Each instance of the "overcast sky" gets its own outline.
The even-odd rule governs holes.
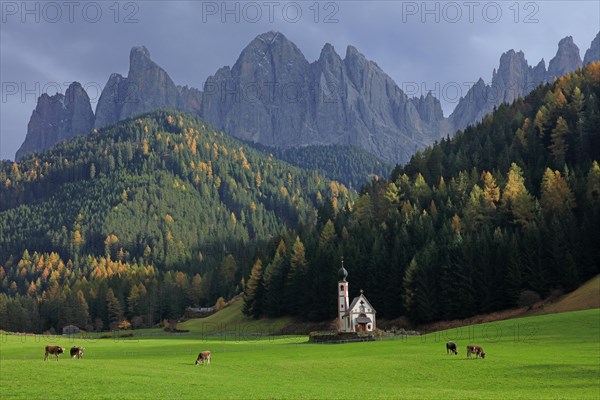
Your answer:
[[[469,84],[481,77],[488,83],[501,54],[509,49],[522,50],[530,65],[544,58],[547,64],[556,53],[558,41],[567,35],[572,35],[582,57],[600,28],[600,1],[442,1],[295,1],[260,0],[255,2],[189,1],[109,1],[85,2],[60,0],[55,2],[1,1],[0,52],[1,109],[0,114],[0,159],[12,159],[25,137],[28,122],[40,93],[64,92],[72,81],[79,81],[88,91],[94,109],[101,90],[112,72],[127,74],[129,51],[132,46],[146,45],[154,61],[165,69],[177,84],[202,88],[205,79],[223,65],[233,65],[243,48],[257,35],[272,30],[280,31],[298,46],[309,62],[316,60],[324,44],[330,42],[343,58],[348,45],[353,45],[369,59],[374,61],[410,95],[419,95],[430,90],[442,101],[445,116],[451,112],[460,94],[465,95]],[[463,87],[463,93],[456,94],[457,87]]]

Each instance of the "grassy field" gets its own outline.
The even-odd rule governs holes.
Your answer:
[[[212,336],[231,333],[240,333],[245,336],[256,335],[256,334],[263,335],[275,334],[287,325],[292,322],[292,318],[288,317],[284,317],[275,319],[262,319],[259,321],[247,318],[242,314],[243,302],[242,298],[236,298],[231,305],[216,313],[208,317],[192,319],[177,325],[177,328],[186,330],[207,336]]]
[[[408,398],[421,399],[434,398],[457,399],[488,398],[537,399],[598,399],[600,395],[600,309],[524,318],[462,328],[419,337],[342,345],[307,345],[305,337],[271,337],[252,334],[247,326],[242,335],[230,331],[214,338],[199,334],[135,339],[99,339],[87,341],[25,336],[2,335],[0,339],[0,399],[191,399],[206,398],[257,399],[274,398],[297,399]],[[49,343],[65,346],[82,345],[86,347],[84,360],[72,360],[63,355],[59,361],[43,362],[43,347]],[[468,342],[483,345],[487,355],[486,359],[466,360],[465,349]],[[200,350],[212,350],[214,360],[209,367],[193,366],[196,356]],[[445,342],[451,338],[459,344],[459,356],[446,355]]]

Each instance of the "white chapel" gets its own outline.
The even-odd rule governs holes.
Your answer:
[[[361,290],[361,294],[353,299],[352,303],[349,303],[348,283],[346,279],[348,275],[347,271],[344,267],[342,258],[342,266],[338,273],[340,280],[338,283],[338,330],[341,332],[370,332],[376,330],[376,312]]]

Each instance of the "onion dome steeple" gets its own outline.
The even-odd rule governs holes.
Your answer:
[[[343,256],[341,260],[342,266],[338,272],[338,273],[340,280],[345,282],[348,275],[348,271],[344,268],[344,263]]]

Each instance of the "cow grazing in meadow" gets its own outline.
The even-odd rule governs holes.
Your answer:
[[[195,365],[202,364],[203,366],[205,362],[205,360],[207,365],[210,365],[211,357],[211,352],[209,351],[204,351],[200,352],[195,363]]]
[[[447,354],[451,354],[452,352],[454,355],[458,355],[457,346],[454,342],[447,342],[446,346],[447,352]]]
[[[83,347],[79,347],[75,346],[71,348],[70,351],[71,358],[77,358],[79,359],[83,357],[84,348]]]
[[[55,355],[56,357],[56,361],[58,361],[58,356],[63,353],[65,349],[63,347],[51,345],[47,345],[45,348],[45,356],[44,361],[48,360],[48,356],[51,355]]]
[[[471,358],[471,354],[475,354],[476,358],[481,357],[482,359],[485,358],[485,353],[482,347],[477,345],[468,345],[467,348],[467,358]]]

